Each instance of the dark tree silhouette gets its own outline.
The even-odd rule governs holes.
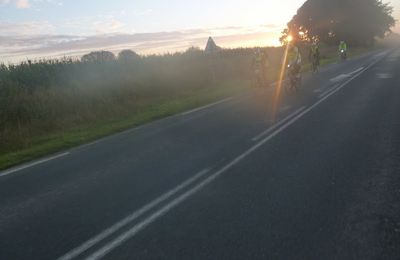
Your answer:
[[[84,62],[104,62],[111,61],[115,60],[115,56],[112,52],[104,51],[94,51],[96,52],[92,52],[83,56],[82,55],[81,61]]]
[[[323,42],[335,44],[340,40],[344,40],[354,45],[369,45],[373,44],[376,37],[383,38],[395,24],[395,20],[392,15],[393,9],[390,5],[377,0],[307,0],[288,24],[288,28],[282,32],[281,42],[283,42],[289,33],[297,40],[309,40],[316,36]]]
[[[118,55],[118,60],[123,62],[127,62],[131,61],[140,60],[141,58],[137,53],[131,50],[122,50]]]

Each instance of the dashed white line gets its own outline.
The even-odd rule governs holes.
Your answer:
[[[346,74],[342,74],[336,77],[330,79],[330,81],[334,83],[342,81],[345,79],[346,79],[356,74],[364,69],[364,67],[361,67],[356,70],[352,72]]]
[[[30,163],[14,168],[1,172],[0,173],[0,177],[3,177],[17,172],[34,166],[53,160],[66,156],[70,154],[69,152],[65,152],[65,153],[60,154],[50,157],[43,159]]]

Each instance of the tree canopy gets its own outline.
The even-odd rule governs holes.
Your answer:
[[[324,42],[335,44],[340,40],[344,40],[354,45],[368,45],[373,44],[375,37],[383,38],[395,24],[395,20],[392,15],[393,9],[390,5],[378,0],[307,0],[288,24],[288,28],[283,31],[281,41],[284,42],[289,33],[296,40],[304,41],[317,38]]]
[[[118,55],[118,60],[120,61],[127,62],[136,60],[140,60],[141,59],[140,55],[139,55],[135,52],[131,50],[122,50]]]
[[[82,62],[104,62],[111,61],[115,60],[115,56],[112,52],[106,51],[95,51],[85,55],[81,57]]]

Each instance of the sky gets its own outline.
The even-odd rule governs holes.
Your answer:
[[[78,56],[94,50],[106,50],[117,52],[123,49],[132,49],[141,54],[173,52],[183,50],[191,46],[198,46],[204,48],[208,37],[213,36],[218,45],[225,47],[254,46],[271,46],[278,45],[280,33],[305,0],[220,0],[216,1],[208,0],[197,1],[177,0],[145,0],[141,1],[115,0],[0,0],[0,61],[7,62],[15,62],[29,58],[47,58],[63,56]],[[400,20],[400,0],[392,0],[391,4],[395,6],[395,17]],[[400,32],[399,25],[395,30]]]

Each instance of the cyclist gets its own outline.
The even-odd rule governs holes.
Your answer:
[[[347,58],[348,46],[346,42],[345,41],[341,41],[339,45],[339,50],[340,56],[342,60],[346,60]]]
[[[320,52],[319,45],[317,40],[314,40],[312,44],[310,49],[309,56],[310,61],[312,64],[314,74],[316,72],[317,72],[320,65]]]
[[[290,83],[290,87],[293,89],[297,89],[298,87],[301,83],[301,67],[302,59],[301,54],[298,47],[297,47],[295,42],[290,42],[292,43],[289,43],[287,58],[288,62],[288,72]]]
[[[258,87],[264,87],[266,84],[266,76],[267,58],[266,56],[258,47],[255,52],[254,58],[253,61],[254,79]]]
[[[296,73],[299,73],[301,69],[301,66],[302,58],[298,47],[297,47],[295,42],[291,42],[289,46],[288,55],[288,63],[289,67],[293,69]]]

